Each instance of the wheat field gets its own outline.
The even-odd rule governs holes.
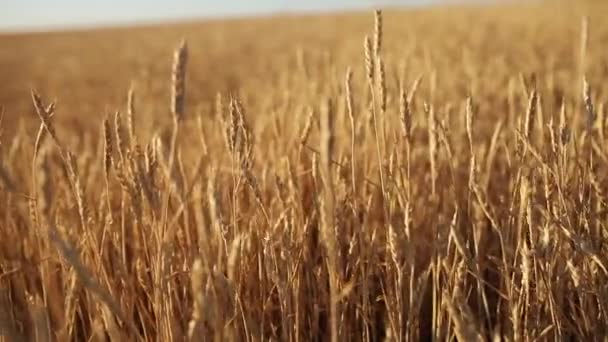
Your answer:
[[[606,109],[608,66],[608,5],[603,1],[549,1],[485,6],[442,6],[420,9],[268,17],[46,33],[0,35],[0,341],[606,341],[608,337],[608,162]]]

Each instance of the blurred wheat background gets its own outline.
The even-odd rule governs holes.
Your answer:
[[[521,341],[554,340],[605,341],[608,334],[608,164],[606,106],[608,5],[602,1],[549,1],[481,6],[438,6],[429,8],[236,19],[124,28],[0,35],[0,340],[5,341],[421,341]]]

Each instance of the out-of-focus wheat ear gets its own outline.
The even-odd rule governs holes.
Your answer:
[[[402,136],[406,145],[410,143],[411,136],[412,122],[412,115],[410,105],[410,101],[409,103],[407,93],[404,87],[401,83],[400,88],[399,109],[401,125]]]
[[[45,108],[41,98],[35,90],[31,90],[31,93],[35,109],[37,113],[41,119],[43,124],[45,124],[45,128],[54,136],[55,134],[54,128],[49,120],[51,115],[47,112],[47,108]]]
[[[595,112],[596,114],[596,121],[598,125],[598,132],[600,140],[600,141],[604,141],[606,121],[605,104],[601,102]]]
[[[223,267],[223,255],[225,251],[226,243],[224,234],[220,203],[218,200],[218,195],[216,192],[215,184],[217,175],[217,171],[214,167],[209,173],[209,177],[207,183],[207,197],[209,214],[211,226],[216,239],[217,257],[217,267]]]
[[[376,11],[375,9],[375,13],[374,20],[375,18],[374,27],[374,50],[373,50],[375,58],[379,57],[381,51],[382,45],[383,28],[382,11],[378,9]]]
[[[382,149],[383,153],[387,153],[386,132],[386,116],[385,118],[386,109],[387,93],[386,84],[385,65],[382,59],[378,56],[376,58],[378,69],[378,87],[380,116],[378,119],[377,117],[382,141]]]
[[[473,190],[475,186],[476,188],[477,182],[477,168],[475,155],[471,155],[469,162],[469,177],[468,186],[469,190]]]
[[[593,102],[591,92],[591,88],[588,81],[586,77],[583,80],[583,99],[585,108],[586,118],[586,128],[589,134],[591,134],[596,118],[596,111]]]
[[[38,115],[41,120],[42,124],[53,140],[59,149],[61,154],[64,155],[63,151],[63,147],[58,138],[55,132],[54,127],[51,120],[52,115],[51,114],[55,107],[53,103],[46,108],[44,106],[41,98],[36,91],[32,89],[31,93],[35,109]]]
[[[374,61],[372,49],[372,44],[370,38],[366,35],[364,39],[365,64],[366,68],[366,74],[368,83],[372,88],[373,86],[374,72]]]
[[[580,273],[579,272],[578,267],[572,262],[572,258],[567,261],[567,267],[568,269],[573,282],[574,287],[577,288],[581,285],[582,277]]]
[[[456,249],[462,258],[463,258],[467,265],[470,265],[471,262],[473,262],[471,254],[466,246],[466,241],[465,239],[458,230],[457,226],[458,218],[458,213],[459,209],[456,205],[450,226],[450,236],[456,247]]]
[[[141,339],[139,331],[133,322],[125,315],[120,306],[107,290],[98,283],[95,276],[88,270],[81,260],[78,252],[71,243],[64,239],[58,229],[52,226],[48,231],[49,239],[58,250],[66,261],[73,269],[77,276],[79,281],[81,281],[88,291],[108,307],[112,314],[120,318],[135,336]]]
[[[28,212],[32,226],[36,229],[39,229],[39,222],[37,210],[37,198],[32,196],[31,198],[28,198]],[[33,190],[32,193],[35,193],[35,190]]]
[[[583,16],[581,19],[580,45],[579,58],[579,74],[581,78],[579,80],[579,84],[583,85],[585,81],[585,76],[587,72],[587,55],[589,36],[589,20],[588,16]]]
[[[35,160],[41,145],[43,142],[46,135],[46,131],[45,127],[43,123],[41,123],[39,128],[35,142],[33,154],[33,159]]]
[[[108,117],[103,119],[102,127],[104,140],[103,153],[103,163],[105,176],[108,177],[111,169],[113,160],[112,155],[113,151],[112,138],[112,130],[110,122]]]
[[[16,191],[16,189],[15,182],[10,178],[12,178],[8,170],[4,167],[2,158],[0,158],[0,186],[1,184],[0,189],[6,190],[12,192]]]
[[[320,200],[320,204],[323,209],[321,215],[323,242],[327,251],[328,259],[328,273],[330,285],[330,294],[329,298],[330,304],[330,309],[329,322],[331,337],[331,341],[335,342],[339,341],[339,327],[340,327],[338,319],[340,316],[338,312],[339,302],[339,280],[337,262],[337,251],[336,240],[333,223],[333,200],[326,199],[327,196],[321,196]]]
[[[216,93],[215,102],[214,115],[215,113],[216,118],[221,125],[224,121],[224,106],[222,94],[220,92]]]
[[[339,324],[338,320],[340,316],[338,311],[339,271],[340,269],[334,217],[335,206],[334,201],[334,188],[332,180],[331,163],[334,147],[334,121],[331,101],[327,100],[321,111],[321,133],[320,137],[321,171],[321,176],[323,183],[323,196],[321,196],[321,209],[322,233],[323,241],[327,250],[328,260],[328,270],[330,281],[330,315],[329,319],[330,323],[331,339],[334,342],[338,341],[339,333]]]
[[[528,245],[528,239],[522,236],[521,243],[522,247],[519,248],[521,263],[521,270],[522,274],[520,286],[521,290],[521,295],[525,305],[524,307],[528,307],[530,298],[530,284],[534,281],[532,278],[534,271],[532,268],[532,264],[533,262],[532,257],[533,253]],[[532,237],[529,238],[532,239]]]
[[[382,59],[378,57],[378,87],[380,98],[380,106],[381,114],[384,114],[386,112],[387,94],[386,84],[385,65]]]
[[[188,58],[188,49],[186,40],[182,40],[181,45],[174,51],[172,74],[172,87],[171,108],[174,119],[177,124],[183,120],[185,105],[186,70]]]
[[[333,186],[331,168],[331,162],[333,154],[334,142],[334,135],[331,103],[328,99],[321,109],[321,123],[320,146],[320,168],[323,184],[325,203],[328,207],[333,205]],[[329,220],[334,214],[325,217]],[[331,226],[331,231],[333,231],[333,226]]]
[[[350,66],[346,70],[345,84],[346,106],[347,112],[351,125],[352,131],[354,131],[354,123],[355,121],[353,109],[353,105],[352,82],[352,78],[353,72]]]
[[[237,123],[238,125],[237,130],[239,134],[239,138],[238,151],[240,156],[241,162],[245,167],[249,168],[251,166],[252,160],[253,147],[254,143],[253,134],[246,119],[245,114],[244,108],[241,102],[238,98],[235,98],[234,101],[237,117]]]
[[[120,164],[124,166],[126,161],[125,162],[124,149],[124,141],[122,131],[123,131],[122,127],[121,116],[119,111],[116,111],[114,116],[115,136],[118,156],[119,154]]]
[[[112,155],[112,143],[110,123],[107,117],[103,122],[104,146],[104,174],[106,186],[106,193],[108,213],[111,220],[112,212],[110,200],[109,181],[109,176],[111,167]]]
[[[238,116],[237,112],[236,105],[232,97],[229,104],[229,119],[230,121],[226,123],[226,129],[227,145],[229,152],[234,154],[236,152],[238,141]]]
[[[228,279],[236,284],[238,282],[239,270],[239,264],[241,252],[243,246],[247,237],[245,233],[241,233],[236,236],[232,242],[228,251],[227,252],[228,256],[227,261],[227,271]]]
[[[423,78],[423,75],[421,74],[413,82],[408,95],[407,100],[410,104],[411,105],[413,100],[415,99],[415,96],[417,92]]]
[[[107,340],[106,329],[104,325],[102,314],[98,314],[94,319],[91,325],[91,332],[90,336],[89,341],[94,342],[104,342]],[[64,329],[62,333],[67,334],[68,329]],[[64,341],[67,338],[62,336]]]
[[[355,152],[356,134],[355,120],[354,116],[353,107],[353,97],[351,84],[352,80],[352,70],[349,66],[346,73],[345,85],[346,101],[347,114],[349,118],[351,131],[351,176],[352,190],[354,195],[356,192],[356,156]]]
[[[132,84],[131,85],[128,92],[127,107],[127,127],[129,139],[129,143],[131,148],[137,144],[137,141],[135,133],[135,86],[136,85]]]
[[[50,219],[50,208],[52,201],[52,183],[50,179],[51,175],[51,170],[48,159],[48,148],[42,148],[40,151],[40,155],[37,159],[34,169],[37,172],[36,177],[38,189],[36,189],[35,194],[37,194],[35,200],[41,215],[39,223],[45,225],[48,223],[48,219]]]
[[[306,122],[305,122],[301,132],[300,133],[300,138],[298,139],[300,143],[300,145],[305,145],[307,142],[310,135],[310,131],[312,130],[312,126],[314,119],[315,114],[314,110],[310,109],[306,118]]]
[[[530,95],[526,112],[524,131],[524,135],[527,140],[531,143],[532,136],[534,128],[534,124],[535,120],[537,103],[537,93],[536,89],[532,89]]]
[[[395,266],[400,273],[403,257],[403,240],[401,230],[395,229],[394,225],[389,223],[388,228],[388,232],[387,245],[390,255]]]
[[[503,129],[504,120],[500,119],[496,124],[492,135],[488,149],[487,155],[485,163],[486,172],[483,177],[485,178],[483,183],[484,189],[487,189],[489,183],[493,175],[492,173],[493,169],[494,162],[497,154],[498,147],[498,143],[501,133]]]
[[[83,229],[85,229],[86,222],[85,213],[87,212],[87,208],[84,196],[84,190],[81,182],[79,177],[78,168],[74,155],[68,151],[66,154],[65,162],[69,177],[71,178],[71,180],[80,218]]]
[[[34,154],[32,158],[32,197],[35,201],[37,197],[38,184],[36,183],[37,179],[40,174],[39,166],[37,160],[38,153],[39,153],[47,133],[49,130],[55,133],[51,120],[55,112],[55,103],[51,103],[45,109],[42,103],[42,100],[38,94],[32,89],[32,97],[36,111],[41,120],[40,127],[36,136],[36,141],[34,144]],[[38,221],[38,214],[36,209],[35,211],[36,221]],[[54,141],[59,145],[56,140]]]
[[[550,116],[547,125],[549,129],[549,139],[551,150],[554,156],[557,155],[558,151],[557,137],[556,132],[555,121],[553,116]],[[548,200],[551,197],[547,197]]]
[[[522,90],[525,97],[529,99],[530,95],[529,87],[525,79],[525,77],[523,73],[519,73],[519,81],[521,89]]]
[[[319,159],[318,154],[314,153],[312,156],[311,165],[311,170],[314,187],[315,190],[318,190],[319,186],[321,183],[319,175],[319,168],[318,163],[319,165],[318,157]]]
[[[324,105],[322,109],[321,124],[321,160],[323,168],[327,167],[327,172],[330,168],[334,150],[335,140],[333,110],[331,101],[327,100]],[[329,176],[330,174],[325,175]]]
[[[103,320],[107,334],[110,336],[110,340],[115,341],[120,340],[121,335],[119,327],[113,314],[109,307],[105,305],[101,305],[102,320]]]
[[[188,330],[188,337],[190,341],[198,341],[204,339],[203,328],[204,297],[204,272],[202,260],[198,257],[193,264],[191,274],[191,285],[193,300],[193,308],[191,320],[190,319]]]
[[[437,149],[437,132],[435,118],[435,110],[433,106],[425,103],[424,107],[426,112],[428,116],[428,126],[429,148],[429,156],[431,172],[432,195],[435,196],[436,194],[436,187],[437,171],[436,167]]]
[[[160,137],[156,135],[152,140],[149,146],[150,158],[147,160],[148,164],[148,172],[151,173],[155,172],[159,166],[159,160],[163,158],[162,153],[162,141]]]
[[[562,99],[562,102],[560,107],[559,118],[558,128],[559,134],[559,140],[561,148],[563,149],[567,143],[570,135],[568,127],[566,120],[566,106],[565,99]]]
[[[466,132],[469,144],[471,156],[474,152],[473,135],[473,126],[474,116],[472,98],[471,96],[468,96],[466,101],[465,114],[465,120]]]
[[[450,317],[454,327],[454,333],[458,341],[484,341],[484,338],[479,330],[469,307],[467,303],[463,300],[462,293],[456,293],[450,296],[446,291],[443,295],[443,306],[447,309],[448,317]]]
[[[204,127],[203,120],[201,115],[198,115],[197,120],[200,142],[201,142],[202,154],[205,156],[209,155],[208,154],[208,146],[206,140]]]
[[[0,184],[3,184],[5,188],[9,190],[10,191],[14,191],[14,186],[11,180],[10,179],[9,173],[6,171],[2,165],[2,159],[0,159]],[[3,134],[2,125],[5,111],[4,110],[4,106],[0,105],[0,149],[2,146],[2,132]]]
[[[35,160],[41,145],[44,141],[44,139],[46,136],[46,130],[44,124],[45,123],[41,123],[37,135],[35,142],[33,155],[34,163],[35,165]],[[52,117],[53,117],[55,108],[55,104],[51,103],[47,107],[45,112],[49,119],[50,121]]]
[[[2,125],[4,121],[4,117],[5,111],[4,106],[0,105],[0,146],[2,146],[2,136],[3,134]]]
[[[429,87],[428,89],[429,93],[428,98],[430,103],[435,103],[436,93],[438,80],[437,82],[437,71],[438,70],[434,69],[430,72],[429,79]]]
[[[301,130],[299,138],[298,155],[302,154],[301,153],[302,148],[306,145],[312,128],[312,126],[314,119],[314,110],[310,109],[305,124]]]

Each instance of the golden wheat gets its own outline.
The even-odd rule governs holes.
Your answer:
[[[605,61],[602,41],[608,30],[601,16],[608,8],[602,1],[460,7],[338,15],[222,21],[154,28],[140,28],[0,37],[8,52],[0,54],[0,69],[8,80],[0,85],[0,295],[0,341],[27,340],[245,341],[592,340],[601,340],[608,335],[607,171]],[[67,57],[68,44],[83,44],[75,61]]]

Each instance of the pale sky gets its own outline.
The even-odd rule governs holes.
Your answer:
[[[370,8],[389,5],[394,6],[421,6],[439,3],[441,0],[272,0],[121,0],[107,0],[103,1],[83,0],[0,0],[0,31],[43,30],[48,29],[103,25],[112,24],[127,24],[140,22],[225,16],[234,16],[264,14],[282,12],[321,11]]]

